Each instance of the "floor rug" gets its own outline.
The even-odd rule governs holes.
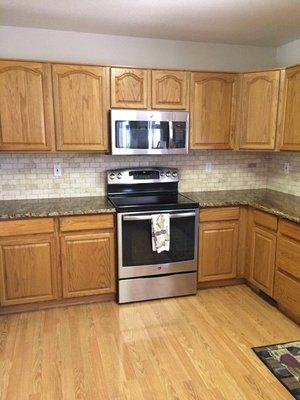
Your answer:
[[[254,347],[253,350],[256,354],[281,383],[282,383],[295,399],[300,400],[300,341],[295,341],[286,343],[269,345],[260,347]]]

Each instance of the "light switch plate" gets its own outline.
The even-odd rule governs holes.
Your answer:
[[[62,175],[62,171],[61,164],[59,163],[55,164],[54,165],[53,173],[54,177],[61,177]]]
[[[284,175],[285,174],[289,174],[290,170],[290,164],[289,162],[285,162],[283,166]]]
[[[211,173],[212,171],[212,163],[209,162],[205,164],[205,172],[207,173]]]

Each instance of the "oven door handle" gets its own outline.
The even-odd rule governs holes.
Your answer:
[[[128,216],[123,216],[123,220],[126,221],[131,221],[146,220],[150,220],[152,219],[152,215],[130,215]],[[191,217],[195,217],[196,213],[194,212],[185,212],[187,213],[182,213],[170,214],[170,218],[178,218]],[[155,215],[154,213],[153,215]]]

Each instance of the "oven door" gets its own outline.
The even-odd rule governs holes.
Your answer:
[[[152,250],[151,226],[151,215],[160,213],[158,212],[150,214],[149,212],[129,213],[122,213],[118,214],[118,256],[119,278],[127,278],[158,275],[191,271],[197,271],[197,253],[198,231],[198,210],[178,210],[174,211],[163,211],[170,214],[170,250],[159,253]]]

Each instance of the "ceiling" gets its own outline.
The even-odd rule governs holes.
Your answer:
[[[278,46],[293,40],[300,38],[300,0],[65,0],[61,1],[49,0],[0,0],[0,25],[9,25],[16,26],[119,35],[192,41],[265,46]]]

